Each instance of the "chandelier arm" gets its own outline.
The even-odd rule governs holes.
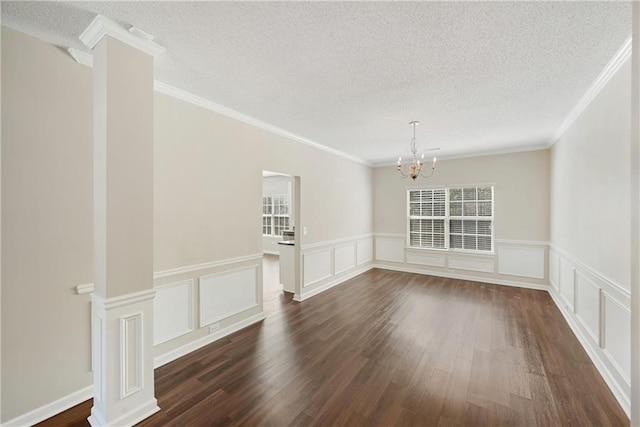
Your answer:
[[[424,178],[428,178],[432,176],[434,174],[435,168],[432,167],[429,174],[428,175],[424,175],[421,170],[420,176]]]
[[[402,169],[404,165],[400,165],[400,163],[397,167],[397,169],[400,174],[402,179],[407,178],[408,176],[408,175],[404,173]]]

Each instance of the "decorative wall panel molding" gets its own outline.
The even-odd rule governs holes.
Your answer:
[[[577,318],[581,321],[582,325],[597,345],[600,345],[600,295],[601,289],[592,282],[580,272],[576,272],[575,277],[575,310]]]
[[[92,328],[95,335],[93,343],[92,356],[94,387],[94,402],[88,422],[93,426],[100,425],[133,425],[160,410],[154,395],[153,352],[152,332],[153,328],[153,302],[156,292],[152,289],[105,299],[101,295],[92,294]]]
[[[497,250],[498,254],[498,273],[508,275],[540,279],[545,279],[545,247],[531,247],[504,245],[500,245]]]
[[[579,261],[575,258],[552,243],[549,253],[550,279],[552,286],[549,290],[553,299],[596,367],[624,410],[629,415],[630,401],[630,302],[625,289]]]
[[[466,257],[461,257],[453,256],[449,255],[448,260],[448,265],[449,269],[456,270],[454,269],[489,273],[493,273],[495,268],[494,262],[493,258],[478,258],[474,259]]]
[[[316,250],[309,252],[303,252],[302,257],[303,283],[303,287],[310,286],[332,276],[333,269],[332,256],[332,248]]]
[[[376,248],[374,264],[381,268],[387,268],[400,271],[407,271],[444,277],[465,277],[465,280],[470,280],[515,286],[524,286],[528,288],[543,289],[548,288],[546,257],[548,242],[496,239],[495,244],[496,253],[484,253],[464,252],[453,250],[426,249],[405,247],[406,235],[400,234],[379,233],[374,235]],[[516,278],[521,276],[524,280]]]
[[[139,312],[130,315],[121,317],[120,320],[120,399],[123,399],[139,391],[143,388],[143,313]]]
[[[412,264],[444,268],[446,265],[446,256],[442,254],[436,254],[407,251],[406,254],[406,260],[407,264]]]
[[[258,285],[262,281],[257,277],[260,270],[260,264],[200,277],[199,284],[199,298],[200,328],[258,306],[258,292],[262,292]]]
[[[357,252],[357,265],[359,266],[372,261],[373,259],[373,240],[372,236],[367,238],[358,240],[357,243],[356,254]]]
[[[616,299],[626,301],[630,300],[630,291],[601,272],[582,262],[571,254],[561,248],[554,243],[550,243],[550,257],[552,253],[560,259],[564,260],[572,265],[576,269],[593,278],[594,282],[602,284],[602,288],[613,295]]]
[[[613,298],[605,292],[603,293],[604,333],[602,344],[605,353],[612,362],[619,373],[625,380],[627,385],[629,385],[631,376],[630,372],[631,366],[630,356],[631,352],[630,338],[631,334],[630,326],[631,322],[631,310]]]
[[[375,257],[376,261],[384,261],[402,263],[404,262],[404,255],[405,251],[404,236],[398,237],[389,237],[375,236]]]
[[[570,311],[574,313],[575,297],[575,270],[572,264],[563,258],[560,261],[560,284],[559,282],[560,295]]]
[[[334,247],[334,270],[333,274],[336,275],[351,269],[356,266],[356,243],[355,242],[344,245]]]
[[[166,342],[193,331],[194,319],[194,310],[193,293],[194,281],[192,279],[182,281],[156,287],[156,297],[154,300],[154,346]]]
[[[373,236],[366,235],[315,243],[302,247],[301,255],[302,281],[302,294],[295,294],[293,300],[298,301],[303,301],[370,269],[373,256]]]
[[[551,250],[549,252],[549,279],[550,285],[558,291],[559,291],[560,275],[560,257],[555,251]]]

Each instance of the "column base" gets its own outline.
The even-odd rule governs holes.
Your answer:
[[[113,427],[132,426],[151,416],[161,410],[157,405],[157,400],[154,398],[145,405],[141,406],[130,412],[119,417],[119,418],[107,423],[104,419],[101,414],[100,415],[94,406],[91,410],[91,415],[87,419],[92,427]]]
[[[94,427],[115,427],[130,426],[136,424],[159,410],[154,392],[153,347],[153,299],[156,291],[149,290],[108,299],[92,294],[92,361],[94,381],[94,402],[88,422]]]

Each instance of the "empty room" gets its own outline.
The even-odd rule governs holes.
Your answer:
[[[640,5],[630,2],[332,2],[157,1],[57,2],[1,1],[0,66],[0,426],[640,426],[640,47],[631,40],[640,34]]]

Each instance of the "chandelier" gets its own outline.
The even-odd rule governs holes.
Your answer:
[[[415,130],[416,126],[421,122],[417,121],[412,121],[408,123],[413,127],[413,136],[410,143],[410,150],[412,154],[412,162],[409,164],[402,164],[402,157],[399,157],[397,165],[397,169],[402,178],[411,177],[414,181],[419,177],[427,178],[433,175],[436,168],[436,157],[433,158],[430,172],[426,176],[421,172],[424,165],[424,153],[418,159],[418,152],[416,143]]]

